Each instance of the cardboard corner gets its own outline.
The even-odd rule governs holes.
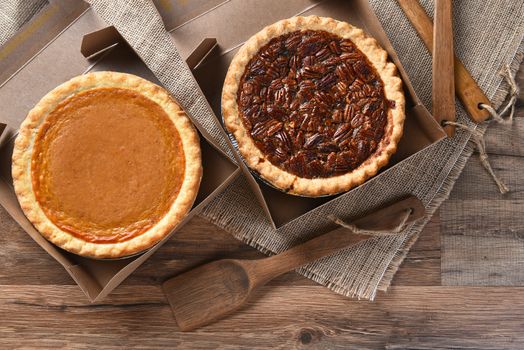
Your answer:
[[[100,285],[82,266],[74,264],[69,266],[65,267],[66,270],[73,279],[79,286],[91,303],[96,302],[98,297],[102,291],[102,287]]]
[[[190,55],[186,58],[186,62],[191,70],[196,69],[211,53],[218,45],[217,38],[204,38],[197,46]]]
[[[0,149],[1,149],[9,138],[7,124],[3,123],[0,123]]]
[[[94,31],[84,35],[82,39],[80,51],[85,58],[89,58],[94,56],[111,47],[117,44],[125,42],[121,35],[114,26],[109,26],[98,30]]]
[[[107,27],[85,34],[82,39],[80,50],[81,54],[86,58],[92,58],[118,44],[123,44],[127,45],[126,41],[114,26],[107,26]],[[206,37],[195,47],[186,59],[186,62],[190,69],[195,69],[199,64],[205,60],[208,56],[218,45],[216,38],[210,38]]]

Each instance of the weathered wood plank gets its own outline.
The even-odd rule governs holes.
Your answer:
[[[441,272],[440,229],[440,213],[437,211],[433,217],[420,234],[419,238],[412,247],[401,266],[395,275],[392,281],[392,286],[436,286],[441,285]]]
[[[518,102],[513,124],[503,124],[491,123],[485,135],[487,150],[489,154],[508,155],[523,157],[524,155],[524,143],[522,140],[522,135],[524,135],[524,98]]]
[[[102,349],[179,347],[185,349],[224,349],[243,348],[256,349],[279,348],[283,349],[304,348],[334,349],[407,348],[447,348],[454,347],[475,349],[520,348],[524,340],[524,335],[521,331],[524,327],[524,288],[452,287],[393,287],[388,294],[381,294],[376,302],[358,301],[339,296],[322,287],[306,286],[269,286],[262,289],[245,309],[223,320],[194,332],[179,333],[171,312],[158,287],[134,286],[120,286],[110,298],[101,304],[90,306],[74,286],[22,286],[0,286],[0,348],[20,347],[29,348],[95,348]]]
[[[524,218],[522,214],[524,210],[524,200],[448,200],[441,206],[442,244],[442,285],[505,285],[509,286],[524,285]]]
[[[524,109],[523,96],[522,92],[517,108],[516,117],[512,125],[503,125],[492,123],[486,135],[486,143],[490,161],[496,173],[508,186],[511,192],[502,196],[481,164],[476,154],[471,158],[457,182],[448,200],[441,206],[442,226],[442,284],[447,285],[524,285],[524,272],[522,268],[524,259],[524,217],[521,213],[524,209],[524,172],[524,144],[521,139],[524,132]],[[524,73],[521,69],[517,78],[521,84],[524,80]]]
[[[127,285],[143,285],[158,284],[170,277],[190,268],[212,260],[226,257],[233,258],[255,259],[263,256],[263,254],[235,239],[226,232],[200,218],[195,218],[162,247],[156,254],[136,271],[123,283]],[[7,285],[21,284],[56,285],[69,285],[74,283],[67,273],[34,242],[9,216],[4,209],[0,207],[0,227],[4,233],[0,235],[0,246],[6,247],[0,251],[0,259],[6,263],[0,264],[0,284]],[[393,284],[398,285],[440,285],[439,225],[437,220],[433,220],[422,233],[420,239],[413,247]],[[316,283],[293,272],[284,275],[272,281],[270,285],[316,285]]]
[[[522,284],[523,248],[524,164],[524,90],[523,88],[514,126],[491,125],[486,137],[488,151],[495,169],[513,191],[502,198],[475,156],[470,160],[451,195],[451,200],[444,203],[439,219],[432,220],[410,252],[393,281],[393,286],[387,294],[379,294],[375,303],[352,300],[339,296],[294,273],[286,274],[262,289],[244,310],[225,320],[198,331],[184,334],[177,332],[177,327],[159,286],[160,281],[194,265],[219,257],[255,258],[262,255],[234,239],[226,233],[200,219],[194,219],[108,298],[102,304],[91,306],[69,276],[0,209],[0,349],[19,348],[98,348],[115,349],[139,347],[146,348],[220,349],[293,348],[345,349],[351,348],[424,349],[521,349],[524,342],[524,288],[494,287],[420,287],[440,284],[440,229],[442,229],[442,263],[444,284]],[[524,87],[524,72],[522,68],[517,79]]]
[[[501,179],[506,183],[510,190],[510,192],[502,196],[497,187],[490,176],[482,166],[478,157],[478,154],[474,154],[469,160],[464,170],[457,181],[450,195],[450,200],[484,200],[488,201],[495,200],[519,200],[524,199],[524,161],[524,157],[489,155],[490,162],[494,170]]]

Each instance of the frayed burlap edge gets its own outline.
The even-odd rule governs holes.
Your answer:
[[[448,198],[455,183],[473,152],[475,147],[468,143],[457,160],[443,184],[437,192],[427,208],[428,214],[422,224],[423,228],[444,201]],[[411,235],[404,243],[398,251],[383,276],[379,284],[377,289],[381,291],[386,291],[389,287],[394,276],[409,251],[418,238],[421,232],[419,231]],[[524,59],[524,39],[520,45],[510,65],[511,76],[515,77]],[[505,100],[508,93],[508,86],[506,82],[502,81],[491,100],[493,105],[498,108]],[[478,129],[483,135],[487,129],[487,125],[482,125]]]

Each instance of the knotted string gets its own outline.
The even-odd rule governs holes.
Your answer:
[[[500,178],[494,172],[488,159],[488,155],[486,151],[485,141],[482,133],[475,129],[463,124],[455,122],[450,121],[446,121],[445,124],[448,125],[452,125],[467,131],[471,133],[472,139],[476,145],[479,152],[479,156],[481,163],[486,170],[491,176],[494,181],[498,187],[501,194],[509,192],[508,188]]]
[[[346,222],[340,219],[333,215],[329,215],[328,218],[337,224],[352,231],[355,234],[367,235],[372,236],[383,236],[394,235],[402,232],[405,227],[406,223],[410,216],[413,210],[409,208],[404,210],[401,221],[398,225],[393,228],[389,230],[368,230],[360,228],[354,224]]]
[[[507,124],[511,124],[514,116],[516,102],[519,94],[519,89],[512,75],[509,65],[505,65],[505,69],[502,73],[510,88],[509,94],[510,98],[504,107],[498,113],[492,106],[485,104],[480,104],[479,107],[487,110],[491,117],[489,120],[493,120],[498,123]],[[470,133],[472,137],[472,140],[476,145],[479,152],[479,156],[481,163],[485,169],[490,175],[496,184],[501,194],[509,193],[509,188],[504,183],[494,172],[488,159],[484,137],[484,135],[475,128],[466,125],[461,123],[450,121],[444,121],[443,125],[452,125],[457,127]],[[504,119],[504,115],[509,111],[510,112],[508,117]]]
[[[501,73],[508,84],[510,88],[509,94],[510,98],[505,106],[499,113],[490,105],[484,104],[480,104],[480,107],[487,110],[491,116],[493,120],[499,123],[504,123],[511,124],[513,120],[515,109],[516,102],[518,98],[519,93],[519,89],[514,78],[513,77],[509,65],[505,65],[505,70]],[[505,119],[503,117],[509,110],[510,112],[509,117]]]

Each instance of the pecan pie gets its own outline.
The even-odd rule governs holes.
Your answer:
[[[20,205],[27,217],[44,237],[61,248],[80,255],[98,258],[115,258],[131,255],[149,248],[170,233],[191,208],[198,192],[202,171],[199,140],[198,135],[185,113],[163,88],[136,76],[112,72],[96,72],[74,78],[51,91],[31,110],[22,125],[15,143],[12,171],[15,189]]]
[[[403,130],[405,104],[401,81],[397,74],[395,65],[387,60],[387,54],[374,39],[352,25],[329,18],[310,16],[283,20],[267,27],[249,39],[234,57],[226,76],[222,97],[222,111],[226,127],[236,138],[239,150],[248,166],[277,188],[292,194],[310,196],[328,195],[346,191],[360,184],[373,175],[388,162],[391,155],[395,152]]]

